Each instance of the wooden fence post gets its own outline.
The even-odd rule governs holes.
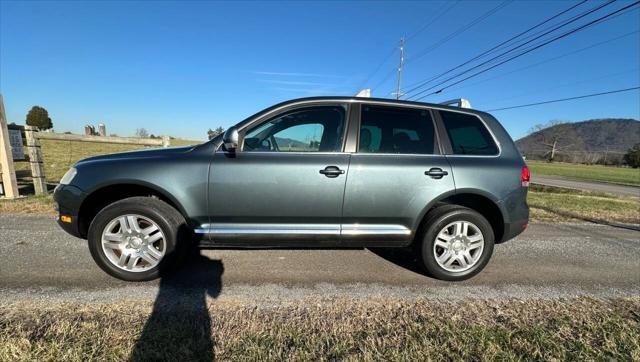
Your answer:
[[[47,193],[47,189],[40,143],[38,139],[35,136],[35,132],[38,132],[38,127],[26,126],[25,131],[28,152],[29,156],[33,182],[36,195]]]
[[[3,190],[6,198],[15,198],[19,197],[19,193],[15,171],[13,163],[13,158],[6,118],[2,95],[0,95],[0,181],[2,181]]]
[[[162,136],[162,146],[165,147],[169,147],[170,145],[170,137],[168,136]]]

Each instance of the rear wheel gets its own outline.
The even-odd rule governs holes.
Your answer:
[[[118,201],[106,207],[98,213],[91,223],[88,233],[88,241],[91,254],[96,263],[107,273],[117,278],[128,281],[142,281],[155,279],[172,266],[187,240],[179,241],[186,238],[186,226],[183,217],[172,207],[159,199],[148,197],[133,197]]]
[[[486,266],[493,252],[494,240],[494,234],[490,224],[482,215],[473,210],[464,207],[452,205],[447,205],[434,209],[426,220],[426,226],[420,246],[420,253],[424,266],[429,274],[434,277],[442,280],[457,281],[469,279],[478,273]]]

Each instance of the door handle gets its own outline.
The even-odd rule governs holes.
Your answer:
[[[427,171],[425,171],[425,175],[427,175],[435,179],[440,179],[445,176],[448,175],[448,172],[443,170],[440,168],[432,168]]]
[[[340,174],[344,174],[345,172],[346,171],[340,169],[336,166],[327,166],[326,168],[319,171],[319,173],[324,175],[329,178],[335,178],[339,176]]]

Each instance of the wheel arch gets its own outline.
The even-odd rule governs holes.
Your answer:
[[[158,186],[144,182],[134,181],[123,181],[121,182],[113,182],[101,185],[90,191],[82,201],[78,210],[78,230],[81,237],[86,238],[89,226],[98,212],[111,203],[130,197],[141,196],[155,197],[165,202],[174,208],[188,221],[187,215],[181,203],[172,196],[169,192]]]
[[[423,209],[420,215],[416,235],[420,235],[425,226],[425,223],[428,218],[429,212],[442,205],[457,205],[469,208],[479,213],[486,218],[492,227],[495,237],[495,243],[500,243],[505,233],[505,224],[504,213],[500,206],[498,198],[491,194],[481,190],[471,189],[460,189],[453,192],[448,192],[441,195]]]

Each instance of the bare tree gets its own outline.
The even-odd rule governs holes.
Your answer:
[[[218,127],[214,130],[210,129],[207,131],[208,139],[210,140],[223,133],[224,133],[224,128],[220,127]]]
[[[150,136],[149,135],[148,131],[144,128],[138,128],[135,133],[136,137],[142,138],[146,138]]]
[[[569,148],[575,144],[571,143],[576,140],[575,133],[570,124],[557,120],[553,120],[545,124],[540,124],[536,125],[530,129],[529,133],[535,136],[539,144],[545,148],[544,156],[549,162],[553,162],[559,151]]]

